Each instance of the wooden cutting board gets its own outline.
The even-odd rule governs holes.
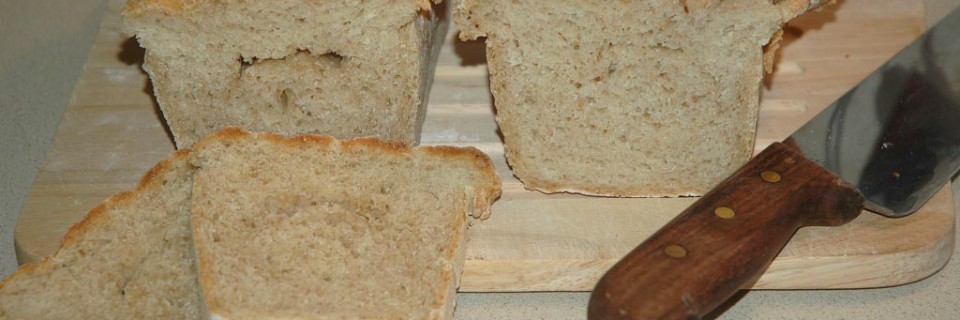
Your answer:
[[[696,199],[686,198],[621,199],[562,194],[550,195],[525,190],[508,169],[496,129],[486,73],[483,43],[467,43],[457,40],[452,29],[441,55],[423,134],[423,144],[473,145],[490,155],[504,181],[502,198],[494,205],[492,218],[471,227],[461,291],[587,291],[610,265]],[[86,211],[116,192],[132,188],[146,170],[174,149],[151,93],[153,88],[139,66],[144,56],[136,41],[118,32],[121,0],[111,0],[83,72],[20,216],[14,239],[21,264],[53,253],[68,227],[82,218]],[[924,28],[923,5],[918,1],[889,1],[849,0],[790,24],[776,70],[764,85],[757,150],[785,137],[921,33]],[[907,283],[932,274],[948,260],[954,244],[954,213],[949,188],[945,188],[914,216],[892,220],[867,212],[848,225],[836,228],[807,228],[800,231],[754,287],[766,289],[879,287]]]

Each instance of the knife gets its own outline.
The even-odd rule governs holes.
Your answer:
[[[863,208],[892,218],[910,215],[934,195],[960,169],[960,9],[956,9],[932,28],[785,140],[769,146],[624,257],[603,276],[591,294],[588,310],[588,319],[679,319],[700,318],[736,293],[755,282],[799,228],[805,226],[837,226],[853,220]]]

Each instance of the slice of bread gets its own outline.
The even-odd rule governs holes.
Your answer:
[[[193,162],[198,169],[193,197],[194,227],[201,283],[209,312],[218,319],[290,318],[373,318],[428,319],[451,318],[464,257],[466,215],[485,218],[494,199],[499,195],[500,182],[489,159],[474,148],[426,147],[412,149],[367,138],[342,141],[316,136],[301,136],[288,139],[268,134],[251,135],[240,131],[224,131],[197,144]]]
[[[614,196],[676,196],[701,194],[735,170],[751,156],[758,117],[759,93],[765,62],[772,62],[772,50],[765,54],[763,47],[777,41],[782,24],[818,4],[805,0],[766,0],[554,1],[463,0],[455,9],[454,20],[461,31],[461,38],[467,40],[485,36],[492,91],[510,165],[526,187],[547,192],[569,192]]]
[[[485,220],[494,199],[500,195],[500,182],[488,157],[473,148],[433,147],[412,148],[371,138],[338,141],[328,136],[306,135],[288,138],[273,134],[253,134],[233,128],[225,129],[159,163],[142,180],[135,191],[118,194],[97,207],[68,232],[58,253],[38,263],[26,265],[0,283],[0,319],[197,319],[212,316],[218,318],[374,318],[451,319],[465,251],[466,215]]]
[[[192,188],[193,167],[189,164],[186,151],[161,162],[146,174],[135,191],[119,193],[88,213],[85,219],[69,230],[56,254],[37,263],[25,265],[0,283],[0,319],[197,319],[204,314],[195,267],[194,250],[192,246],[190,203]]]
[[[343,138],[371,136],[413,144],[417,143],[433,74],[433,69],[447,25],[445,5],[424,0],[322,1],[292,0],[264,1],[237,0],[131,0],[122,13],[125,32],[135,34],[146,51],[144,68],[151,77],[156,98],[178,147],[188,146],[200,138],[224,127],[235,126],[257,131],[278,132],[289,135],[300,133],[321,133]]]

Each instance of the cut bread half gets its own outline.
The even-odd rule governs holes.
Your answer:
[[[677,196],[701,194],[733,172],[751,156],[757,124],[760,87],[765,63],[772,63],[772,52],[783,24],[820,2],[803,0],[700,0],[600,1],[564,0],[553,1],[463,0],[455,7],[454,18],[464,40],[486,37],[491,90],[496,101],[497,120],[503,135],[507,159],[517,177],[529,188],[546,192],[570,192],[610,196]]]
[[[156,98],[178,147],[186,147],[206,135],[228,126],[287,134],[318,133],[343,138],[371,136],[413,144],[418,141],[436,60],[447,26],[447,7],[438,0],[433,3],[423,0],[321,1],[297,0],[258,1],[246,0],[131,0],[123,12],[124,30],[135,35],[146,50],[144,68],[151,77]]]
[[[432,319],[451,318],[464,255],[466,216],[487,217],[492,201],[499,195],[500,183],[488,158],[477,150],[442,147],[408,148],[367,138],[339,141],[327,137],[303,136],[288,139],[268,134],[252,135],[238,130],[224,131],[198,143],[192,162],[199,168],[193,198],[194,226],[201,283],[210,313],[220,319],[391,318]]]

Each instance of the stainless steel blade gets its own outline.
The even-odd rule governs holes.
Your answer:
[[[896,55],[863,81],[790,136],[785,142],[798,148],[809,158],[856,186],[867,199],[866,209],[890,216],[903,216],[916,211],[960,169],[960,9],[957,9]]]

